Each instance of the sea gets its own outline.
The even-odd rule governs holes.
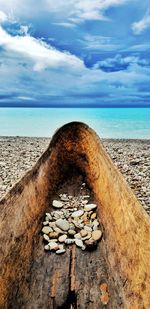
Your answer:
[[[150,139],[150,108],[0,108],[0,136],[17,136],[40,137],[51,137],[59,127],[69,122],[76,121],[84,122],[94,129],[101,138],[126,139]]]

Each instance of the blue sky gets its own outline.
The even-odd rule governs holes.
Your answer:
[[[0,107],[58,107],[65,106],[70,107],[129,106],[150,106],[150,17],[149,0],[65,0],[6,0],[0,0]]]

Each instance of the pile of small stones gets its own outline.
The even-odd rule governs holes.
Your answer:
[[[102,237],[102,233],[99,228],[99,223],[97,217],[96,211],[97,205],[88,203],[89,195],[82,196],[78,198],[64,194],[60,194],[59,200],[53,200],[52,205],[55,210],[50,213],[45,213],[45,220],[43,223],[42,234],[43,232],[43,239],[45,243],[44,249],[47,251],[53,251],[57,254],[65,253],[67,244],[68,245],[74,244],[83,250],[92,248],[96,247],[97,243]]]

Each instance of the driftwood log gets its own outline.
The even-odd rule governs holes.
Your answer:
[[[56,132],[48,148],[31,171],[26,174],[20,182],[16,184],[13,188],[0,203],[0,308],[22,309],[55,308],[71,308],[94,309],[101,308],[150,309],[150,219],[134,195],[132,191],[105,151],[98,137],[93,130],[84,124],[74,122],[64,126]],[[78,187],[82,181],[86,182],[89,190],[98,206],[98,214],[103,235],[102,240],[99,244],[97,250],[90,252],[83,251],[73,246],[67,249],[66,253],[61,256],[44,252],[41,234],[42,223],[45,212],[50,210],[50,203],[58,191],[65,190],[72,193],[78,191]],[[101,287],[107,287],[107,302],[103,300]]]

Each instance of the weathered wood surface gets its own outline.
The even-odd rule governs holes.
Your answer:
[[[52,140],[49,147],[32,170],[15,186],[0,204],[0,308],[23,308],[27,309],[34,308],[96,308],[150,309],[150,219],[137,200],[129,187],[104,150],[96,134],[84,124],[78,123],[71,123],[58,130]],[[84,252],[73,247],[68,248],[64,256],[59,256],[44,252],[40,230],[44,214],[49,207],[50,201],[61,187],[69,190],[78,189],[78,184],[82,179],[87,182],[89,189],[94,196],[98,205],[98,213],[103,233],[103,238],[96,251],[90,252]],[[108,283],[109,297],[108,305],[104,306],[100,299],[100,283]],[[72,183],[69,189],[68,181],[72,178]]]

